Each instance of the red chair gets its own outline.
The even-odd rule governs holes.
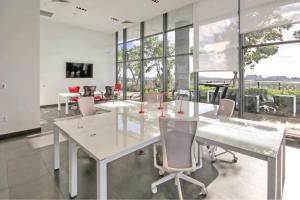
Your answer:
[[[80,86],[70,86],[72,87],[68,87],[70,93],[79,93],[80,89]],[[71,102],[78,102],[78,97],[71,97]]]
[[[114,97],[117,99],[119,99],[120,92],[122,88],[120,83],[116,83],[114,87]]]

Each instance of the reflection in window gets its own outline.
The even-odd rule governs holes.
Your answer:
[[[192,100],[193,96],[193,73],[192,75],[193,57],[191,56],[178,56],[174,57],[168,58],[167,62],[168,72],[168,99],[171,100],[178,99],[182,97],[186,100]]]
[[[144,58],[158,58],[163,56],[163,35],[161,34],[159,35],[154,36],[146,38],[145,37],[144,44]]]
[[[146,59],[144,68],[145,72],[144,78],[145,77],[144,83],[145,101],[153,102],[157,101],[157,95],[162,91],[163,83],[163,70],[162,59],[154,59],[152,60],[147,60]]]
[[[140,101],[140,77],[141,79],[140,72],[140,62],[127,62],[127,69],[126,73],[127,79],[126,83],[127,93],[127,99]]]
[[[140,58],[140,40],[136,40],[134,41],[128,42],[127,45],[127,60],[131,61],[132,60],[139,60]]]

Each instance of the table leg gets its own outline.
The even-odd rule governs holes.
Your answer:
[[[78,186],[77,185],[77,150],[76,143],[71,139],[69,139],[69,194],[71,198],[72,198],[76,197],[78,192],[77,191]]]
[[[260,107],[259,102],[259,96],[256,96],[256,100],[257,106],[256,104],[257,109],[257,113],[259,113],[259,108],[260,110],[259,105]]]
[[[54,170],[58,170],[60,167],[60,150],[59,146],[60,148],[59,139],[59,129],[58,127],[54,125],[54,131],[53,135],[54,145]]]
[[[285,133],[283,138],[282,145],[282,153],[283,151],[282,155],[283,153],[282,158],[283,162],[282,171],[283,186],[284,186],[285,178],[285,165],[286,163],[285,158],[286,144],[286,140]]]
[[[277,176],[276,178],[277,172],[277,159],[272,157],[269,157],[267,163],[268,161],[268,170],[267,190],[267,198],[268,200],[272,200],[277,199],[277,191],[276,193],[277,187]]]
[[[282,198],[282,191],[283,193],[282,188],[283,190],[282,185],[282,167],[283,163],[282,162],[282,146],[281,146],[278,152],[277,161],[277,198],[280,199]]]
[[[57,98],[58,102],[58,111],[60,111],[61,110],[60,97],[58,94],[58,100]]]
[[[296,97],[297,96],[293,97],[293,115],[296,116]]]
[[[104,161],[97,161],[97,199],[100,200],[106,200],[107,198],[107,163]]]
[[[65,102],[65,114],[68,115],[69,111],[69,98],[68,97],[64,98],[66,99]]]

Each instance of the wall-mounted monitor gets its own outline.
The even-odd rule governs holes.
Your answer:
[[[79,63],[67,62],[66,65],[66,78],[93,78],[93,64],[87,63]]]

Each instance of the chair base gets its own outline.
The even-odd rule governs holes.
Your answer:
[[[177,185],[179,199],[183,199],[182,191],[180,181],[180,179],[182,179],[186,181],[201,187],[201,189],[200,196],[204,198],[206,197],[208,193],[204,184],[201,182],[184,174],[182,173],[184,172],[178,172],[176,173],[172,173],[160,179],[153,183],[152,182],[151,189],[152,193],[155,194],[157,193],[157,186],[161,185],[161,184],[166,182],[172,179],[175,179],[175,185]]]
[[[217,147],[215,146],[211,147],[208,148],[210,148],[209,151],[211,157],[211,161],[212,163],[216,162],[217,158],[218,157],[222,155],[227,153],[231,154],[233,158],[231,162],[232,163],[237,163],[238,159],[234,153],[228,150],[224,150],[223,152],[216,154]],[[229,161],[222,160],[222,161],[227,162]],[[217,159],[220,160],[222,159]]]

